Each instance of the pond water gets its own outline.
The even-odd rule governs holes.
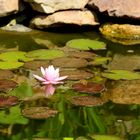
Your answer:
[[[140,140],[140,93],[139,86],[140,78],[139,74],[140,64],[140,50],[139,45],[127,46],[122,45],[105,40],[99,33],[95,32],[65,33],[59,33],[35,31],[28,33],[19,33],[0,31],[0,72],[0,110],[0,140],[75,140]],[[50,98],[46,97],[44,93],[44,86],[40,85],[39,81],[35,80],[32,74],[36,74],[40,75],[40,66],[47,67],[53,65],[60,68],[60,74],[69,76],[62,85],[56,85],[56,91]],[[103,42],[102,46],[108,49],[100,49],[90,48],[92,44],[88,44],[90,49],[84,50],[78,50],[74,48],[68,47],[70,43],[67,42],[74,39],[89,39]],[[60,52],[52,52],[53,54],[44,51],[46,50],[57,50]],[[37,50],[39,52],[33,52],[33,50]],[[112,72],[109,70],[117,70]],[[46,57],[45,53],[49,55]],[[11,52],[15,52],[12,55]]]

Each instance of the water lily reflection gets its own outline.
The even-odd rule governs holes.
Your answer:
[[[59,84],[63,84],[63,81],[61,81],[67,78],[67,76],[64,76],[60,77],[59,70],[59,68],[55,69],[53,65],[49,65],[51,66],[48,66],[48,68],[45,68],[41,67],[41,72],[43,76],[44,77],[41,77],[37,75],[33,75],[37,80],[41,81],[44,86],[45,84],[45,94],[46,96],[53,95],[55,91],[55,89],[54,85]]]

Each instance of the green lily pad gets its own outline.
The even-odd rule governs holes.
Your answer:
[[[4,61],[11,61],[9,62],[13,61],[17,61],[19,60],[26,61],[30,61],[33,59],[28,58],[25,56],[26,52],[18,51],[12,51],[10,52],[5,52],[0,54],[0,59]]]
[[[24,65],[24,63],[20,62],[14,62],[7,61],[3,62],[0,62],[0,69],[16,69]]]
[[[94,135],[89,137],[93,138],[95,140],[124,140],[116,136],[110,135]]]
[[[31,51],[26,54],[27,57],[32,58],[39,60],[50,60],[56,58],[63,57],[65,55],[63,51],[54,49],[50,50],[44,49],[40,49],[32,51]]]
[[[109,57],[95,57],[94,60],[89,63],[89,64],[94,65],[101,65],[105,64],[112,59]]]
[[[95,40],[85,39],[75,39],[68,41],[66,44],[66,46],[77,49],[82,50],[92,50],[90,49],[95,50],[102,50],[106,49],[106,44],[103,42]]]
[[[8,113],[4,110],[0,111],[0,119],[1,117],[0,122],[2,124],[27,124],[28,123],[28,119],[22,116],[21,114],[21,110],[19,106],[13,106],[15,107],[11,107]]]
[[[126,80],[131,80],[140,79],[140,74],[139,74],[135,72],[128,71],[124,70],[112,70],[102,73],[102,76],[108,78],[108,79],[119,80],[121,79]]]

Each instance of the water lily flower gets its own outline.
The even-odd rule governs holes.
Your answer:
[[[64,76],[60,77],[59,72],[59,68],[55,69],[53,65],[49,65],[51,66],[48,66],[48,68],[45,68],[41,67],[41,72],[43,76],[44,77],[41,77],[37,75],[33,75],[37,80],[41,81],[44,86],[45,84],[45,94],[46,96],[53,95],[55,91],[55,89],[54,85],[59,84],[63,84],[63,81],[61,81],[67,78],[67,76]]]

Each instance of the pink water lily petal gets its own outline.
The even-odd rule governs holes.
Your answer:
[[[54,78],[58,78],[59,76],[59,68],[57,68],[54,73]]]
[[[52,65],[47,68],[49,69],[46,69],[46,73],[45,77],[46,79],[51,81],[54,80],[54,76],[55,70],[53,66]]]
[[[33,75],[35,74],[32,75],[38,80],[42,82],[43,82],[47,81],[43,78],[37,75]]]
[[[42,67],[40,68],[43,76],[45,76],[45,69]]]
[[[65,79],[69,76],[61,76],[63,77],[59,77],[54,80],[56,81],[60,81]]]
[[[53,95],[55,91],[55,87],[51,84],[49,84],[45,86],[45,94],[48,98],[49,95]]]
[[[46,81],[44,82],[41,83],[45,85],[47,84],[51,84],[51,82],[49,81]]]
[[[52,66],[54,65],[51,65],[47,68],[45,68],[41,67],[40,70],[41,68],[41,72],[43,76],[44,77],[41,77],[37,75],[33,75],[37,80],[41,81],[42,84],[45,85],[45,94],[46,96],[53,95],[55,91],[55,87],[53,85],[59,84],[63,84],[63,81],[61,81],[65,79],[69,76],[65,76],[59,77],[59,68],[56,69]]]

